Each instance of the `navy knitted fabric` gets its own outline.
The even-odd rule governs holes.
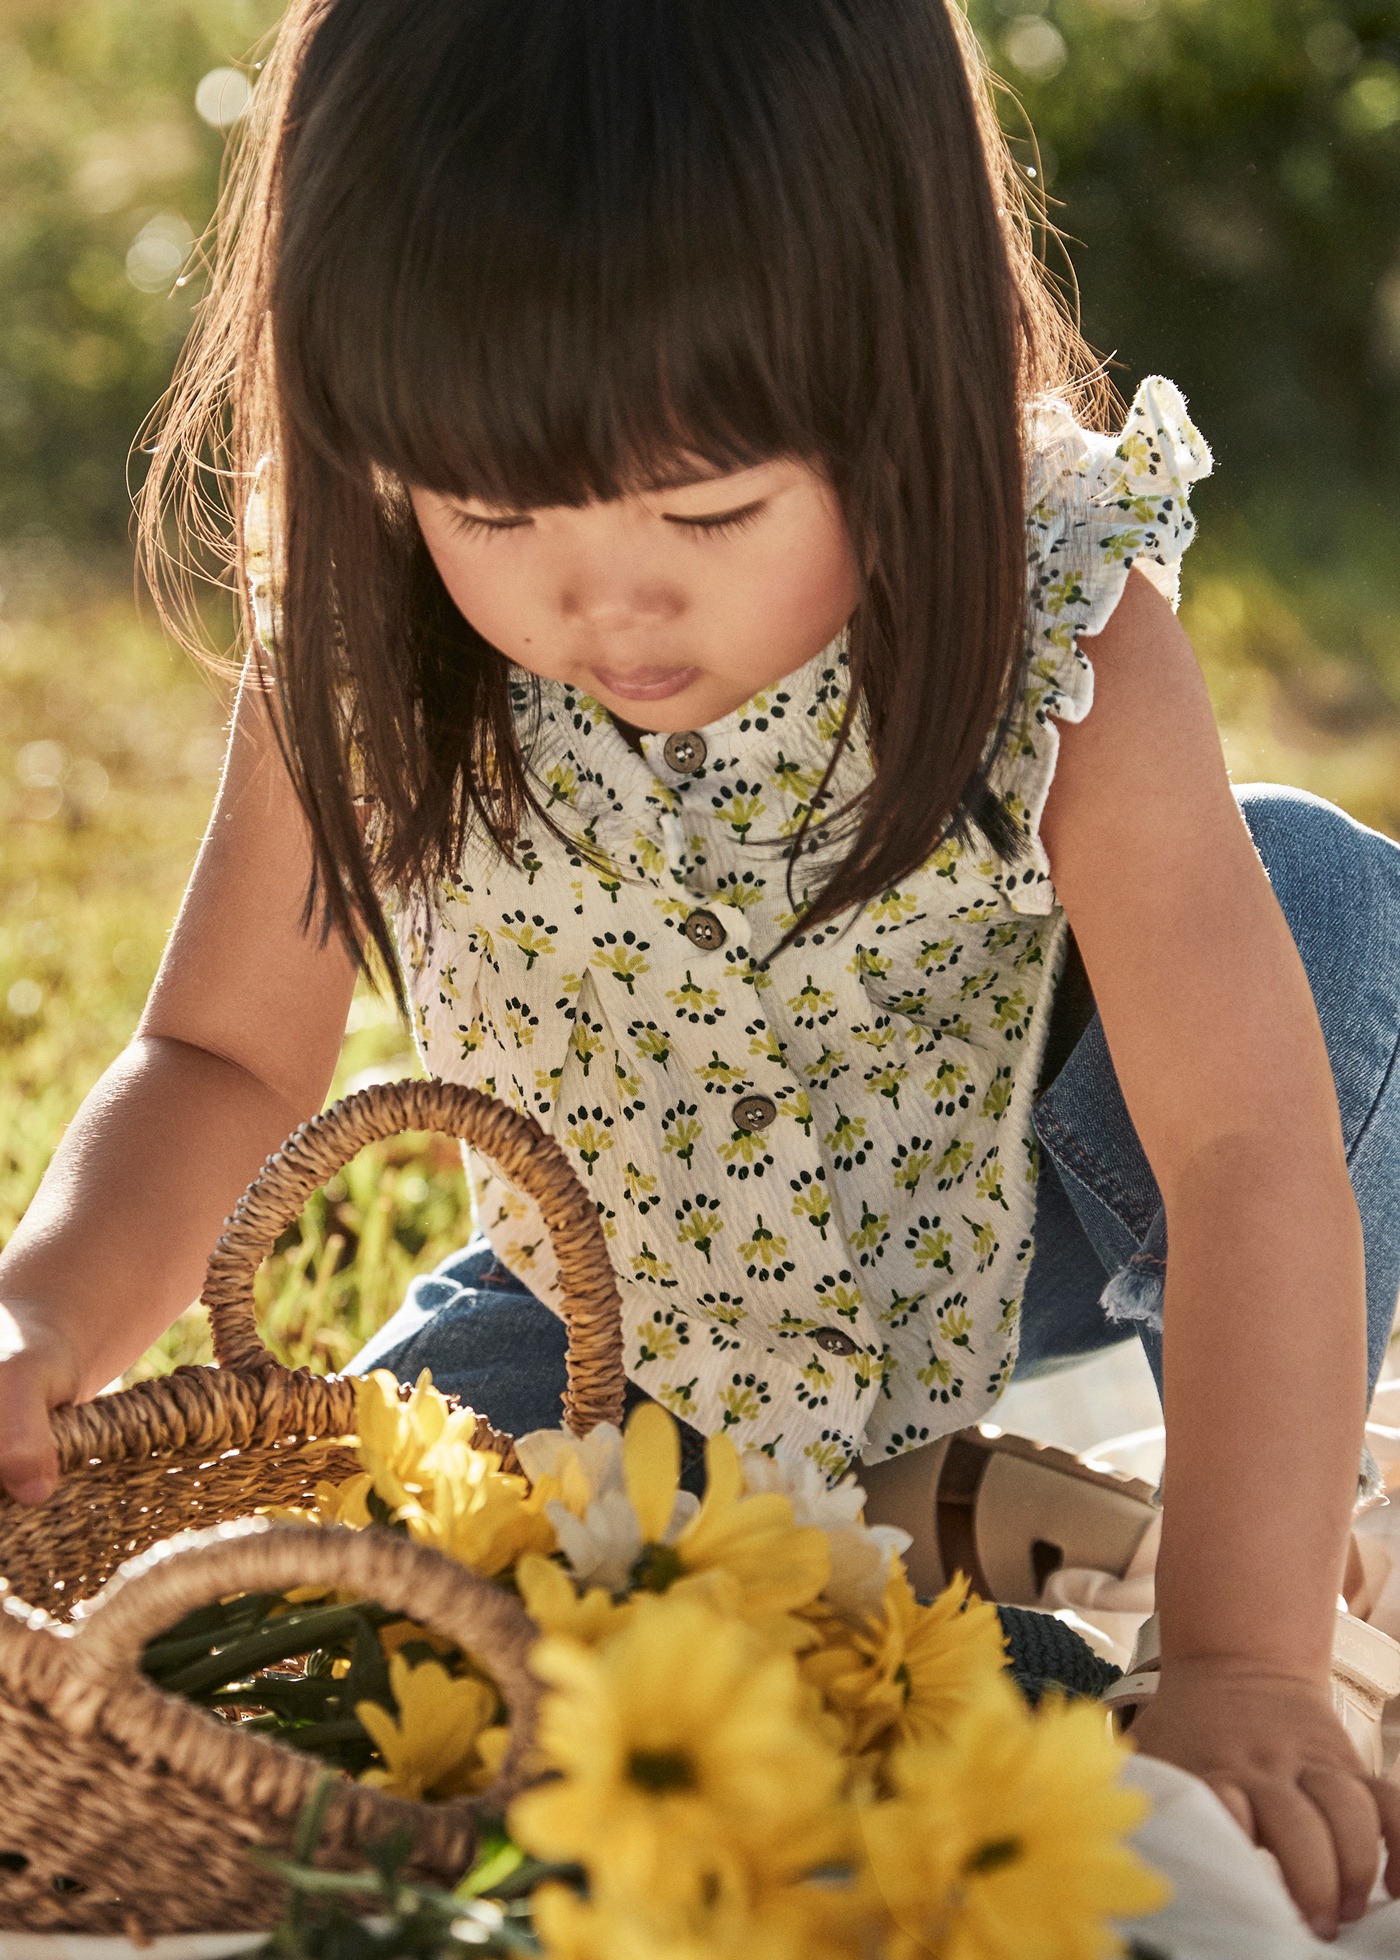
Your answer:
[[[1096,1699],[1121,1676],[1122,1670],[1097,1654],[1081,1636],[1050,1613],[1002,1605],[996,1607],[1007,1643],[1007,1666],[1028,1701],[1035,1706],[1047,1690],[1057,1690],[1072,1696]]]

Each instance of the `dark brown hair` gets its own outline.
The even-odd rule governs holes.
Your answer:
[[[256,90],[256,111],[222,203],[210,288],[170,395],[156,418],[142,514],[148,576],[175,611],[200,552],[222,548],[247,610],[240,517],[260,458],[276,456],[281,618],[270,663],[285,751],[316,842],[309,912],[374,946],[396,973],[382,900],[422,892],[454,868],[475,823],[507,852],[534,794],[508,701],[509,663],[459,616],[425,550],[405,485],[522,508],[612,498],[660,474],[682,451],[721,471],[788,454],[825,467],[868,573],[850,631],[851,714],[868,715],[878,764],[873,783],[846,815],[846,850],[802,926],[842,915],[921,864],[948,830],[976,824],[1004,854],[1015,849],[1015,828],[987,790],[987,768],[1021,668],[1026,594],[1022,419],[1030,395],[1089,386],[1093,366],[1036,260],[1026,203],[966,19],[946,0],[294,0]],[[357,787],[378,805],[367,831],[356,818]]]

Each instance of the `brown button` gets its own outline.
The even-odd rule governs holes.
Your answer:
[[[776,1103],[764,1094],[748,1094],[738,1099],[734,1106],[734,1122],[739,1129],[749,1132],[764,1130],[774,1122],[778,1113]]]
[[[857,1342],[848,1334],[838,1329],[828,1328],[817,1332],[814,1337],[815,1344],[830,1354],[849,1355],[857,1351]]]
[[[685,731],[669,734],[663,746],[663,757],[668,766],[679,772],[689,772],[698,768],[706,761],[707,745],[704,739],[698,732]]]
[[[701,909],[690,914],[682,928],[684,935],[696,949],[707,951],[720,949],[726,942],[727,934],[719,919],[711,912]]]

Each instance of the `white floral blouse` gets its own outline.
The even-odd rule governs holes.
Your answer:
[[[627,1373],[665,1406],[706,1432],[729,1430],[741,1446],[801,1452],[826,1473],[900,1452],[982,1417],[1009,1381],[1017,1353],[1019,1307],[1032,1251],[1037,1155],[1030,1114],[1065,931],[1037,830],[1059,749],[1055,720],[1081,721],[1092,705],[1093,673],[1076,640],[1104,627],[1134,563],[1173,599],[1192,525],[1185,494],[1212,462],[1175,386],[1156,378],[1141,387],[1119,439],[1085,433],[1057,403],[1034,410],[1028,526],[1033,632],[1023,691],[995,784],[1024,828],[1027,848],[1013,864],[952,841],[844,926],[822,926],[763,963],[793,921],[779,840],[801,824],[841,720],[846,667],[841,641],[719,722],[683,734],[645,736],[638,755],[592,698],[558,684],[517,690],[522,740],[550,813],[583,847],[569,852],[541,824],[509,864],[487,844],[472,848],[431,911],[400,920],[400,942],[425,1066],[531,1112],[561,1144],[597,1203],[623,1292]],[[557,1272],[536,1210],[478,1159],[470,1166],[479,1221],[502,1260],[544,1301],[557,1305]],[[871,771],[869,747],[855,742],[832,789],[835,809]],[[821,882],[821,849],[802,858],[795,885]]]

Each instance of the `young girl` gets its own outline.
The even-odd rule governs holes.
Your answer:
[[[1328,1662],[1366,1409],[1400,1285],[1399,852],[1322,803],[1283,791],[1231,792],[1202,682],[1171,606],[1207,452],[1170,383],[1147,383],[1116,436],[1081,427],[1092,366],[1037,275],[1015,178],[964,21],[935,0],[295,0],[258,90],[260,129],[230,194],[214,287],[164,420],[146,507],[155,560],[171,507],[200,542],[199,486],[223,470],[252,644],[216,813],[138,1036],[84,1104],[0,1270],[10,1329],[0,1377],[0,1476],[26,1502],[54,1484],[47,1410],[98,1392],[197,1292],[206,1249],[257,1163],[324,1099],[361,958],[398,959],[426,1066],[528,1110],[560,1141],[597,1200],[623,1290],[630,1379],[701,1431],[805,1453],[830,1474],[897,1455],[984,1416],[1013,1374],[1140,1332],[1163,1389],[1169,1438],[1161,1560],[1162,1686],[1136,1727],[1141,1746],[1209,1778],[1324,1932],[1362,1911],[1384,1836],[1400,1878],[1400,1788],[1368,1777],[1329,1709]],[[557,1421],[562,1352],[549,1251],[532,1209],[477,1165],[478,1245],[425,1285],[375,1348],[406,1373],[423,1363],[512,1431]]]

